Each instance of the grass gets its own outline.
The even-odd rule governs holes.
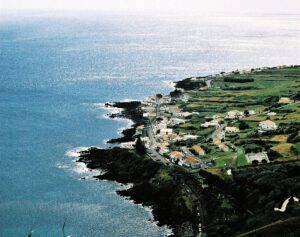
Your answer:
[[[273,147],[272,146],[272,150],[276,151],[281,155],[284,157],[290,157],[291,155],[291,147],[294,145],[290,143],[281,143],[277,145]]]
[[[160,179],[163,181],[171,181],[173,179],[170,175],[168,171],[169,170],[164,169],[160,169],[159,174],[158,174]]]
[[[193,115],[189,123],[178,128],[182,132],[193,132],[202,137],[208,138],[213,132],[214,128],[206,129],[199,126],[206,120],[204,116],[220,114],[225,115],[228,111],[233,110],[245,111],[246,110],[254,110],[256,115],[247,117],[242,119],[251,127],[242,131],[236,136],[229,136],[225,139],[233,144],[245,144],[254,139],[260,139],[266,141],[267,146],[261,148],[266,152],[270,146],[274,150],[280,153],[284,159],[295,159],[295,154],[291,154],[291,147],[295,144],[287,143],[287,138],[289,134],[278,134],[274,135],[262,134],[257,134],[258,127],[258,123],[265,120],[269,117],[278,125],[281,124],[300,123],[300,103],[281,106],[278,102],[280,97],[292,97],[299,94],[300,78],[300,67],[279,68],[275,68],[258,71],[247,74],[234,74],[227,76],[234,79],[234,80],[229,82],[225,82],[223,77],[219,77],[213,78],[212,87],[205,91],[192,90],[186,92],[190,97],[189,102],[179,102],[181,108],[191,112],[198,112],[198,115]],[[208,156],[216,162],[216,169],[221,168],[228,167],[233,165],[239,167],[243,166],[247,164],[244,151],[239,151],[237,155],[235,152],[221,152],[215,146],[210,146],[211,150]],[[274,116],[269,116],[261,113],[271,110],[278,114]],[[242,83],[234,81],[235,79],[243,80],[250,78],[254,80]],[[227,120],[228,126],[238,126],[238,123],[233,124]],[[240,90],[227,90],[236,87],[240,87]],[[299,147],[294,146],[294,149],[300,149]],[[189,130],[194,127],[195,131]],[[242,87],[248,87],[244,90]]]
[[[288,135],[275,135],[271,140],[271,141],[281,143],[286,143],[287,141]]]
[[[245,154],[245,151],[243,149],[239,149],[237,153],[237,167],[239,167],[244,166],[248,164]]]

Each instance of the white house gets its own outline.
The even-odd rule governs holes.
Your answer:
[[[274,116],[278,114],[275,112],[270,112],[266,114],[269,116]]]
[[[236,110],[232,110],[232,111],[227,112],[227,116],[224,118],[230,119],[234,119],[243,118],[244,116],[244,112]]]
[[[169,135],[173,133],[173,129],[167,128],[162,129],[160,130],[160,134],[161,136],[165,135]]]
[[[193,114],[189,112],[174,112],[173,115],[177,117],[187,117]]]
[[[253,163],[251,162],[256,161],[260,163],[263,162],[269,162],[269,159],[267,153],[263,152],[259,152],[261,153],[250,153],[246,154],[246,159],[248,163]]]
[[[248,113],[249,111],[249,115],[255,115],[257,113],[253,110],[249,110]]]
[[[171,97],[169,96],[163,96],[160,100],[161,103],[163,103],[167,104],[171,102]]]
[[[134,142],[128,142],[120,143],[120,147],[122,148],[129,149],[134,149],[135,147],[136,141],[132,141]]]
[[[294,102],[294,101],[287,97],[282,97],[279,99],[279,103],[285,104],[289,104]]]
[[[213,121],[203,123],[202,125],[201,123],[201,127],[206,127],[204,128],[217,126],[219,125],[219,122],[216,120],[211,120]]]
[[[275,130],[279,127],[272,121],[270,120],[266,120],[259,123],[259,125],[260,129],[264,131],[270,131]]]

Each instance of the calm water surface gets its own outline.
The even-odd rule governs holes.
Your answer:
[[[122,14],[94,13],[86,15],[68,14],[64,17],[60,14],[41,14],[31,13],[13,14],[1,13],[0,18],[0,237],[15,237],[26,236],[32,228],[34,237],[46,237],[61,236],[60,227],[67,217],[66,233],[72,237],[119,236],[129,237],[136,236],[148,236],[152,237],[165,236],[167,227],[158,227],[150,221],[152,217],[150,212],[116,195],[115,191],[121,186],[111,182],[99,182],[89,178],[85,180],[80,179],[92,175],[74,161],[73,151],[80,147],[97,146],[104,147],[106,139],[118,136],[118,130],[127,125],[128,121],[104,119],[105,111],[101,107],[102,102],[129,99],[141,99],[147,95],[157,93],[167,93],[171,90],[169,82],[188,77],[246,68],[287,64],[300,64],[300,14],[251,14],[205,15],[180,17],[145,14]]]

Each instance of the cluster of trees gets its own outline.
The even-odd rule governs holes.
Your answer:
[[[254,82],[254,79],[252,78],[243,78],[245,79],[241,78],[237,78],[228,77],[224,78],[224,82],[228,82],[241,83]]]
[[[177,82],[175,87],[177,88],[181,88],[187,90],[199,89],[201,87],[207,86],[206,82],[204,81],[196,80],[198,81],[192,81],[191,78],[186,78],[188,79],[185,79],[181,81]]]

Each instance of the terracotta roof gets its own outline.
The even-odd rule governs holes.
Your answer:
[[[191,148],[195,149],[193,150],[197,152],[197,153],[204,152],[204,151],[199,145],[195,145]]]
[[[199,161],[199,160],[193,157],[189,156],[187,156],[186,158],[185,156],[185,161],[189,163],[198,163]]]
[[[172,158],[174,158],[179,159],[184,157],[183,153],[178,151],[173,151],[168,155]]]
[[[270,120],[266,120],[261,122],[261,123],[268,124],[266,125],[271,125],[276,124],[272,121]]]

